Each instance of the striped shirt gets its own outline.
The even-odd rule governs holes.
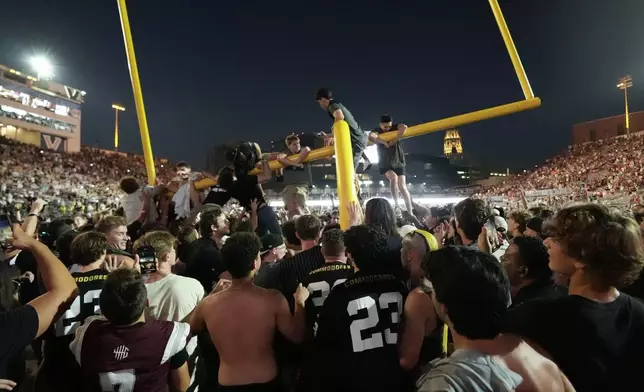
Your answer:
[[[292,295],[295,291],[299,283],[313,271],[323,266],[325,261],[321,251],[321,246],[318,245],[310,249],[301,252],[292,257],[279,262],[279,274],[280,290],[285,296],[290,304]]]

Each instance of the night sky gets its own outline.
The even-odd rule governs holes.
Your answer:
[[[329,86],[365,129],[374,127],[384,112],[410,125],[520,100],[523,96],[487,0],[432,0],[403,2],[385,1],[223,1],[191,0],[175,1],[129,0],[129,11],[155,156],[204,165],[208,147],[220,142],[242,139],[254,140],[265,146],[274,138],[282,138],[289,133],[328,131],[332,121],[313,100],[316,88]],[[487,168],[517,170],[534,165],[565,149],[571,139],[571,124],[623,113],[623,95],[615,86],[619,77],[631,73],[635,85],[629,92],[632,112],[644,108],[644,54],[642,50],[644,3],[640,0],[519,0],[500,2],[535,93],[544,102],[540,109],[460,128],[465,150]],[[5,5],[0,32],[0,63],[28,71],[28,57],[46,52],[56,67],[54,80],[88,91],[82,119],[82,143],[111,149],[113,137],[113,102],[122,103],[128,110],[121,116],[121,150],[140,153],[141,147],[116,0],[31,0],[28,8]],[[442,151],[442,132],[404,142],[407,151],[440,155]]]

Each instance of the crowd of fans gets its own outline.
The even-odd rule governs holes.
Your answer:
[[[510,178],[499,185],[490,187],[479,195],[484,198],[495,196],[504,197],[511,201],[518,201],[526,191],[543,190],[553,190],[552,194],[541,197],[543,203],[560,206],[573,199],[588,199],[599,202],[623,195],[636,204],[641,202],[639,192],[644,186],[644,132],[638,132],[633,134],[604,139],[572,147],[566,152],[548,160],[545,164],[537,167],[533,170]],[[560,192],[565,189],[569,192]]]
[[[217,172],[218,183],[207,195],[196,190],[193,182],[209,173],[194,173],[186,161],[165,169],[163,185],[143,187],[138,180],[146,173],[141,159],[85,149],[73,155],[48,152],[2,139],[0,145],[1,200],[13,223],[11,238],[3,242],[0,270],[0,390],[49,391],[598,391],[638,390],[638,371],[644,364],[644,280],[640,276],[644,263],[643,232],[644,208],[617,211],[599,203],[569,203],[558,208],[530,207],[504,211],[474,197],[440,209],[414,205],[412,214],[397,215],[387,199],[375,198],[348,206],[349,228],[340,229],[337,214],[292,213],[273,210],[259,184],[272,175],[264,163],[260,175],[251,177],[234,165]],[[515,178],[497,192],[558,186],[600,170],[590,157],[611,156],[623,139],[584,146],[522,178],[528,185],[518,187]],[[638,188],[640,179],[624,180],[634,172],[641,156],[635,150],[632,155],[613,154],[600,169],[612,172],[586,187],[593,193],[601,186]],[[25,369],[25,348],[34,351],[39,367],[33,378]],[[254,146],[250,144],[237,155],[253,156]],[[639,146],[638,135],[628,142]]]

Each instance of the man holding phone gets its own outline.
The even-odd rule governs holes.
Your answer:
[[[142,275],[146,275],[145,284],[148,295],[148,306],[146,310],[146,316],[150,319],[180,322],[184,321],[204,297],[204,290],[200,282],[195,279],[173,274],[171,269],[176,263],[175,237],[169,233],[161,231],[148,233],[135,242],[134,249],[139,258]],[[186,347],[188,354],[192,355],[197,344],[197,339],[192,339]]]

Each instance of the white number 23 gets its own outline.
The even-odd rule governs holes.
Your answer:
[[[380,295],[378,299],[378,305],[371,296],[362,297],[349,302],[347,309],[350,316],[356,315],[360,309],[367,309],[367,318],[355,320],[350,324],[350,330],[353,348],[353,352],[361,352],[382,347],[386,344],[396,344],[398,339],[398,334],[389,328],[384,329],[384,343],[383,340],[383,333],[379,332],[375,332],[369,337],[365,339],[362,338],[362,332],[367,329],[375,327],[379,322],[378,308],[384,310],[389,309],[390,305],[395,304],[397,305],[396,309],[391,309],[391,323],[395,324],[399,324],[403,300],[401,293],[397,292],[388,292]]]

